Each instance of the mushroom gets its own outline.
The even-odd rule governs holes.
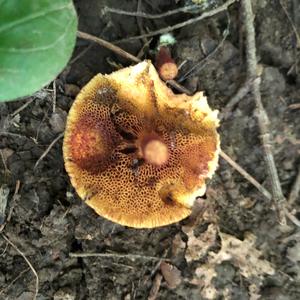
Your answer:
[[[171,56],[170,49],[165,46],[161,46],[158,51],[155,61],[155,65],[158,71],[159,76],[164,80],[171,80],[175,78],[176,77],[178,73],[178,69],[177,65],[174,60]]]
[[[219,136],[216,129],[219,124],[216,110],[211,110],[202,92],[198,92],[193,96],[174,94],[159,77],[151,61],[145,61],[136,65],[116,71],[109,75],[96,75],[81,91],[71,107],[67,121],[63,147],[65,166],[72,184],[81,198],[100,215],[119,224],[139,228],[151,228],[170,224],[181,220],[190,215],[195,198],[204,194],[206,189],[205,180],[213,175],[217,167],[220,145]]]

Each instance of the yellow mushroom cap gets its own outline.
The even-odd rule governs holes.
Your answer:
[[[201,91],[192,96],[174,94],[159,77],[150,61],[145,61],[136,65],[105,75],[98,74],[82,89],[71,108],[68,116],[63,147],[65,166],[74,187],[81,198],[100,215],[119,224],[139,228],[151,228],[170,224],[182,220],[190,214],[195,198],[204,194],[206,189],[205,180],[213,175],[217,166],[220,144],[217,129],[219,123],[216,110],[211,110]]]

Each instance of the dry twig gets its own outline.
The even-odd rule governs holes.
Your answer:
[[[17,180],[16,183],[14,192],[11,202],[10,208],[6,221],[6,223],[10,221],[12,216],[13,209],[15,205],[15,203],[17,199],[19,196],[20,184],[21,184],[20,180]],[[1,229],[0,231],[1,233]]]
[[[177,90],[188,95],[191,95],[191,92],[183,86],[176,81],[174,80],[169,80],[165,82],[170,85]]]
[[[137,22],[137,26],[138,24],[140,34],[144,34],[145,32],[145,31],[143,27],[142,20],[143,19],[138,16],[136,16]],[[142,4],[142,0],[138,0],[137,7],[137,15],[141,10]],[[143,41],[144,45],[148,44],[148,41],[146,37],[144,39],[143,37]],[[144,48],[143,46],[142,50]]]
[[[58,141],[60,139],[64,136],[64,132],[63,132],[59,134],[51,143],[43,153],[40,157],[35,164],[34,169],[38,166],[40,162],[44,159],[52,148]]]
[[[221,5],[215,9],[205,12],[201,15],[197,17],[189,19],[189,20],[170,26],[154,31],[141,35],[131,37],[119,40],[114,43],[118,43],[132,41],[138,39],[140,39],[146,37],[150,37],[161,34],[167,33],[195,23],[200,21],[206,18],[211,17],[224,11],[228,9],[229,6],[238,1],[239,0],[229,0],[222,5]]]
[[[9,289],[14,283],[15,282],[19,279],[22,275],[30,270],[29,266],[28,268],[25,269],[18,274],[9,284],[2,289],[0,291],[0,295],[3,294],[4,291]]]
[[[0,136],[5,136],[19,138],[24,138],[29,139],[29,138],[20,134],[14,133],[3,131],[1,131],[0,134]]]
[[[272,151],[271,137],[269,131],[269,120],[261,100],[260,87],[260,81],[254,81],[252,85],[252,91],[255,102],[258,122],[261,134],[261,138],[264,150],[267,169],[271,182],[273,200],[277,209],[280,224],[286,224],[285,212],[284,208],[285,200],[282,191],[277,171]],[[254,18],[252,10],[252,5],[250,0],[241,0],[241,4],[243,13],[246,37],[246,46],[248,78],[255,78],[257,75],[257,61],[256,56],[255,33],[253,22]]]
[[[294,103],[296,104],[292,104],[287,107],[290,109],[295,110],[300,109],[300,103]]]
[[[140,60],[143,56],[145,52],[145,49],[148,48],[152,40],[152,38],[149,39],[149,41],[146,37],[142,39],[144,44],[137,55],[137,56]],[[139,27],[139,33],[144,35],[145,31],[143,27],[143,22],[142,18],[141,18],[137,16],[136,18],[138,27]],[[137,12],[138,14],[141,10],[142,6],[142,0],[138,0],[137,7]]]
[[[162,278],[163,278],[161,274],[159,273],[157,273],[153,281],[153,284],[150,291],[148,298],[148,300],[153,300],[157,299],[158,294],[161,284]]]
[[[94,45],[95,44],[91,44],[89,45],[79,53],[78,54],[78,55],[73,58],[69,63],[71,65],[73,64],[87,53]]]
[[[11,119],[12,118],[18,114],[22,111],[36,99],[34,97],[30,97],[32,98],[28,98],[30,99],[27,101],[21,106],[12,113],[10,115]]]
[[[259,81],[261,80],[260,77],[256,77],[256,78],[252,79],[254,78],[247,79],[245,83],[241,86],[235,94],[226,105],[224,109],[223,107],[222,114],[221,120],[222,119],[226,119],[234,107],[235,106],[237,105],[239,101],[243,98],[251,91],[254,81]]]
[[[232,159],[224,152],[221,149],[220,156],[226,161],[236,170],[247,180],[259,190],[266,198],[266,199],[270,200],[272,199],[272,195],[258,182],[246,171]]]
[[[127,11],[109,7],[105,7],[103,10],[104,13],[108,12],[117,14],[130,16],[142,18],[153,19],[157,19],[167,17],[175,14],[182,13],[188,13],[200,7],[197,5],[190,5],[167,11],[163,13],[157,14],[151,14],[143,12],[139,10],[136,12]]]
[[[1,225],[0,226],[0,234],[3,231],[7,223],[10,221],[14,207],[15,202],[17,198],[19,195],[20,184],[20,180],[17,180],[16,182],[14,194],[11,201],[10,209],[5,222]]]
[[[283,4],[281,0],[279,0],[279,3],[285,14],[286,15],[289,22],[293,30],[296,37],[297,43],[297,47],[300,47],[300,36],[295,25],[286,8]]]
[[[53,92],[52,99],[53,103],[52,110],[54,114],[56,110],[56,99],[57,95],[56,88],[56,80],[53,80],[52,84],[53,88]]]
[[[298,173],[293,185],[290,192],[288,199],[288,204],[291,205],[296,201],[299,195],[300,189],[300,164],[298,168]]]
[[[3,250],[0,255],[1,258],[6,252],[9,244],[6,242],[5,248]]]
[[[100,45],[108,49],[109,49],[115,53],[129,60],[137,63],[141,61],[141,60],[136,57],[125,51],[119,47],[114,45],[113,44],[98,37],[79,31],[77,31],[77,35],[78,37],[83,39],[88,40],[95,42]]]
[[[4,157],[2,149],[0,149],[0,154],[3,166],[4,166],[4,170],[5,174],[8,174],[10,172],[7,166],[6,161]]]
[[[299,227],[300,227],[300,221],[296,218],[298,217],[296,217],[285,208],[284,207],[284,212],[287,218],[294,224]]]
[[[114,258],[125,258],[129,259],[134,260],[138,259],[148,261],[161,261],[159,260],[169,261],[169,259],[159,257],[147,256],[135,254],[128,254],[108,253],[72,253],[72,252],[68,254],[71,257],[82,257],[80,258],[95,257]]]
[[[36,271],[29,260],[27,258],[23,252],[11,241],[9,239],[6,235],[2,233],[1,236],[2,234],[3,239],[15,249],[23,258],[26,262],[36,278],[35,291],[33,298],[33,300],[36,300],[37,294],[38,296],[39,284],[39,279],[38,275]]]
[[[225,41],[229,33],[230,22],[230,18],[228,13],[227,12],[227,17],[228,23],[227,21],[227,26],[223,33],[223,37],[219,44],[202,60],[194,65],[192,68],[183,75],[182,75],[178,81],[178,82],[182,82],[193,74],[197,72],[197,73],[204,68],[209,61],[218,51],[221,48]]]

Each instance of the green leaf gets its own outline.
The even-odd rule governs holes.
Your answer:
[[[77,25],[77,18],[75,9],[71,0],[0,0],[0,101],[12,100],[23,96],[27,96],[37,91],[50,82],[60,73],[67,63],[71,56],[75,44]]]

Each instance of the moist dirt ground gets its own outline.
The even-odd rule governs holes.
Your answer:
[[[0,199],[5,210],[0,212],[0,221],[3,229],[0,235],[0,299],[26,300],[34,297],[37,278],[25,258],[30,262],[38,277],[38,299],[65,299],[69,300],[90,299],[263,299],[300,299],[300,228],[288,219],[287,227],[280,225],[273,202],[269,201],[244,178],[220,158],[218,171],[209,183],[205,197],[198,200],[192,217],[177,224],[160,228],[139,230],[120,226],[102,218],[81,201],[72,187],[65,171],[62,155],[62,138],[67,114],[79,90],[97,73],[110,73],[118,68],[128,66],[131,62],[102,47],[78,38],[71,61],[55,80],[33,96],[14,102],[0,104]],[[253,0],[258,60],[261,71],[261,91],[263,103],[269,116],[275,159],[284,195],[288,197],[297,175],[300,162],[300,54],[295,31],[300,32],[300,5],[298,1],[286,0]],[[236,2],[225,12],[173,32],[176,42],[172,47],[173,57],[181,67],[177,80],[192,92],[203,89],[210,105],[221,112],[246,79],[245,40],[239,3]],[[132,11],[137,11],[137,1],[75,0],[80,30],[113,41],[179,23],[220,5],[223,1],[206,1],[207,7],[191,13],[182,13],[159,19],[140,19],[140,28],[135,17],[105,13],[102,9],[106,6]],[[267,189],[271,190],[263,153],[253,97],[248,93],[222,121],[219,130],[223,150],[244,168]],[[153,59],[158,40],[156,36],[150,39],[143,39],[117,44],[127,51],[142,58]],[[189,1],[146,1],[141,1],[141,11],[156,14],[189,4]],[[296,198],[289,208],[290,214],[300,219],[300,199]],[[104,256],[75,257],[72,253],[100,253]],[[186,78],[185,74],[195,66],[193,72]],[[53,141],[50,151],[45,152]],[[13,243],[20,253],[8,242]]]

